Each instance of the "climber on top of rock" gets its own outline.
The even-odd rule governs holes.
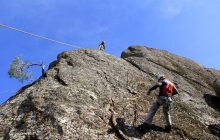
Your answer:
[[[99,46],[99,50],[104,51],[105,49],[105,41],[102,41]]]
[[[171,97],[174,95],[179,94],[174,84],[165,77],[166,76],[162,74],[157,76],[158,81],[156,85],[155,85],[151,88],[149,90],[147,94],[148,95],[150,95],[151,91],[156,89],[159,88],[160,88],[159,95],[158,94],[158,99],[152,104],[143,124],[139,125],[138,128],[141,132],[148,131],[150,131],[152,123],[153,118],[155,115],[155,114],[161,105],[163,105],[163,112],[165,117],[166,123],[165,130],[166,132],[170,132],[172,128],[172,125],[170,113],[171,106],[172,108],[173,101]]]

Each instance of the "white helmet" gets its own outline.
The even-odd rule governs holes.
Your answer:
[[[158,76],[157,74],[157,79],[158,81],[166,79],[166,78],[165,74],[159,74]]]

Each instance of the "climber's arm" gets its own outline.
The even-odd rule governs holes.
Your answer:
[[[149,89],[147,95],[150,95],[151,91],[152,91],[158,88],[159,87],[161,86],[158,84],[155,85]]]
[[[179,94],[179,93],[176,87],[174,87],[174,91],[172,95],[174,95]]]

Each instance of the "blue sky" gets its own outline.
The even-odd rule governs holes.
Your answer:
[[[219,57],[220,47],[220,15],[220,1],[218,0],[125,0],[0,0],[0,24],[4,24],[18,28],[23,30],[85,48],[96,48],[102,40],[106,40],[106,52],[118,57],[120,56],[121,52],[131,45],[143,45],[155,48],[166,50],[181,56],[189,58],[207,67],[220,69]],[[1,47],[0,56],[0,65],[1,69],[0,76],[0,103],[4,102],[26,83],[21,84],[15,79],[10,79],[7,73],[9,68],[10,62],[17,56],[35,63],[41,63],[42,61],[48,66],[50,62],[56,59],[57,54],[63,51],[74,49],[72,47],[65,46],[29,36],[24,34],[0,27],[0,43]],[[39,77],[40,73],[40,69],[35,68],[35,79]]]

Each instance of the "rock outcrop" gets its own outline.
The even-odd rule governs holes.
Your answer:
[[[213,87],[215,91],[217,96],[220,97],[220,79],[216,79],[213,83]]]
[[[36,81],[30,85],[25,86],[6,102],[1,105],[0,110],[0,139],[55,139],[140,139],[217,139],[220,137],[218,128],[220,119],[218,98],[215,97],[215,92],[212,85],[215,79],[220,75],[220,71],[205,68],[188,59],[174,55],[165,51],[148,48],[140,46],[134,46],[129,48],[122,53],[122,58],[116,58],[101,51],[90,49],[82,49],[74,51],[70,51],[59,54],[57,60],[51,63],[47,72],[47,77]],[[181,94],[175,97],[176,104],[172,112],[172,117],[174,125],[174,130],[170,133],[164,133],[163,113],[159,110],[153,121],[154,124],[153,131],[145,134],[141,134],[135,130],[136,126],[142,123],[150,105],[157,97],[153,95],[147,97],[146,92],[155,82],[155,75],[158,73],[164,73],[173,81],[178,84],[178,88]]]

